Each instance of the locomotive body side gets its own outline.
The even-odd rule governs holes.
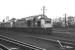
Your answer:
[[[19,31],[17,32],[21,31],[19,32],[31,33],[35,33],[48,34],[46,33],[51,34],[52,30],[52,26],[53,28],[52,24],[51,19],[47,18],[43,18],[37,19],[39,18],[33,18],[32,20],[28,19],[30,20],[22,20],[22,19],[15,21],[17,22],[12,21],[3,23],[1,23],[0,28],[1,26],[0,30],[1,28],[4,29],[8,30],[11,31],[9,30],[14,31]]]

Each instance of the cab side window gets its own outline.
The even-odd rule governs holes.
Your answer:
[[[45,21],[45,23],[51,23],[51,21]]]

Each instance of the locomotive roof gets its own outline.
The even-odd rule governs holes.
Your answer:
[[[52,18],[48,18],[46,15],[42,15],[44,16],[40,19],[43,19],[47,21],[50,21],[51,19]]]

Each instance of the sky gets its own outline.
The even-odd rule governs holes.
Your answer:
[[[0,21],[1,21],[5,18],[7,17],[5,16],[9,16],[9,19],[14,18],[18,18],[16,19],[21,18],[22,18],[35,15],[42,14],[42,11],[41,10],[43,6],[45,6],[47,10],[46,9],[45,13],[48,17],[53,19],[56,18],[60,17],[64,17],[65,12],[67,15],[68,16],[75,16],[75,8],[74,4],[75,6],[75,1],[73,0],[0,0]]]

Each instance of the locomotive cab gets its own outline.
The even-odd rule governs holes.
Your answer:
[[[44,28],[52,28],[52,24],[51,19],[47,18],[41,18],[41,27]]]
[[[52,33],[52,23],[51,19],[47,18],[41,18],[41,28],[43,28],[43,33],[50,34]]]

